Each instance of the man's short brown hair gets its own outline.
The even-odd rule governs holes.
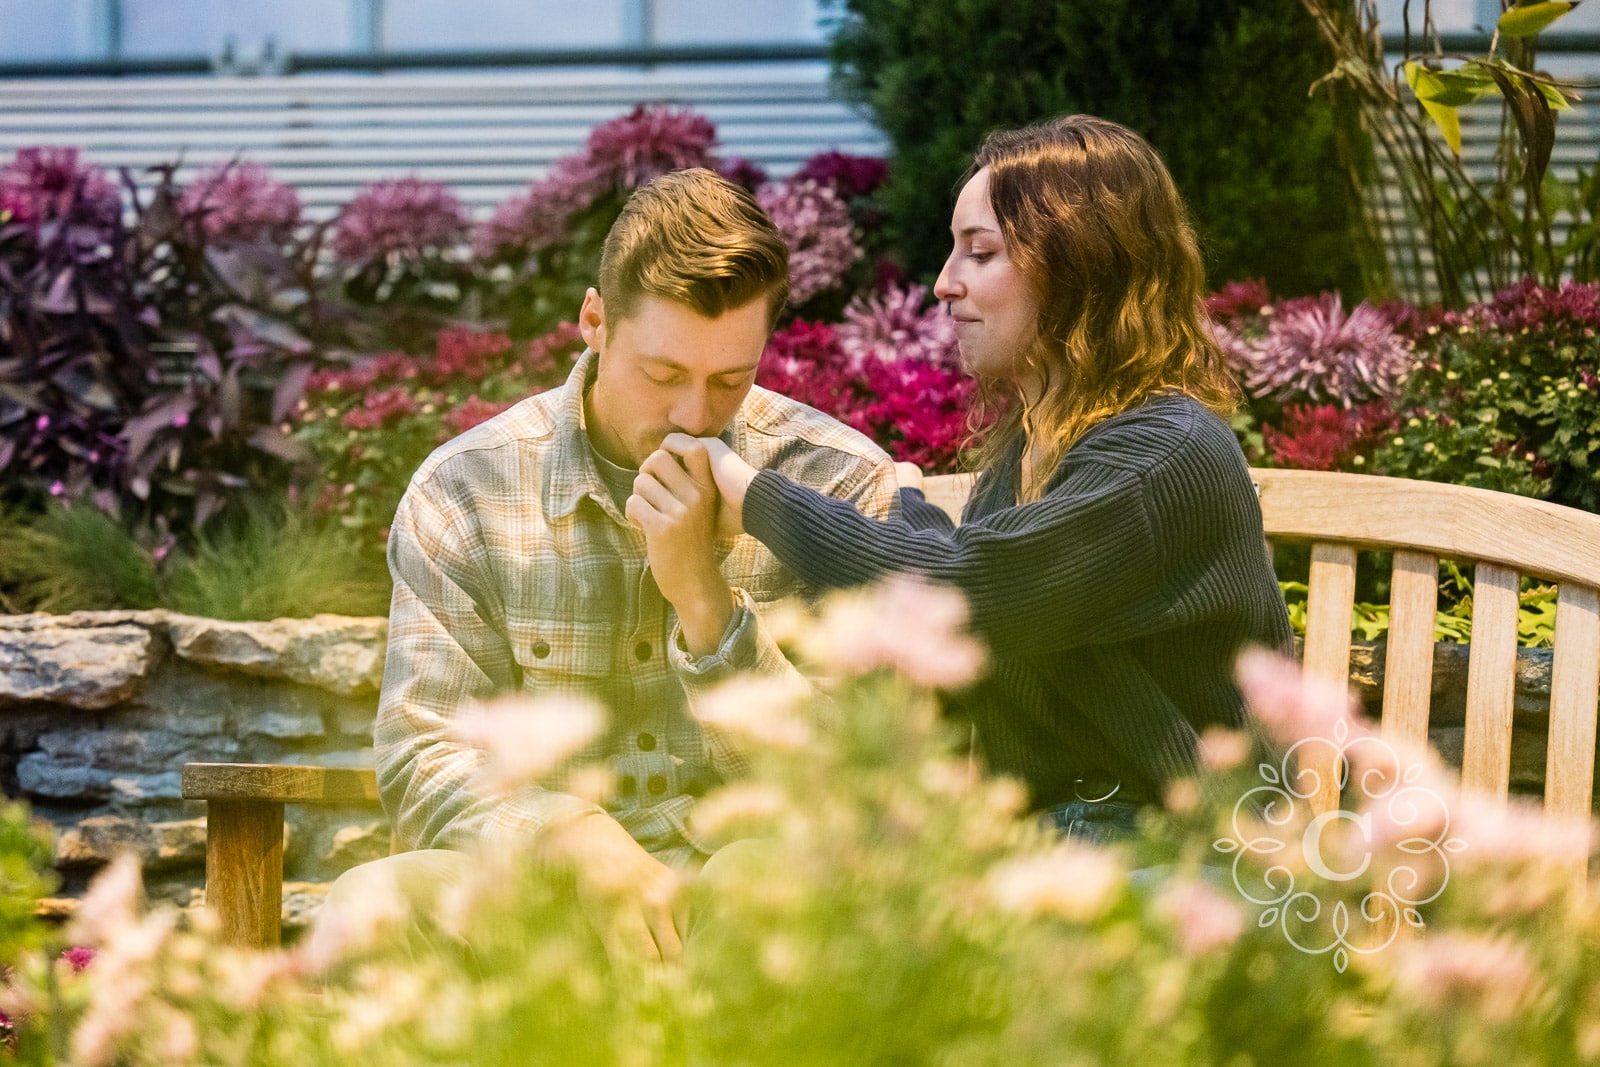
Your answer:
[[[769,326],[775,323],[789,295],[788,249],[778,229],[744,189],[706,169],[698,168],[664,174],[634,192],[609,232],[602,250],[598,288],[609,318],[626,318],[646,295],[662,298],[688,307],[710,319],[764,297],[769,303]]]

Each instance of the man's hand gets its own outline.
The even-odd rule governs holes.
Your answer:
[[[657,450],[644,461],[625,509],[627,518],[644,532],[650,566],[662,596],[675,607],[688,651],[697,656],[706,656],[717,649],[734,610],[733,594],[718,566],[714,550],[717,527],[718,496],[704,448],[685,456],[682,463],[670,452]]]
[[[742,507],[747,488],[758,472],[718,438],[694,438],[684,434],[675,433],[667,435],[662,449],[690,463],[690,456],[703,455],[721,500],[717,518],[719,535],[727,537],[743,534]]]
[[[686,921],[681,909],[678,874],[645,851],[614,818],[602,813],[588,813],[551,829],[545,842],[546,857],[571,863],[581,907],[614,963],[670,961],[681,957]]]

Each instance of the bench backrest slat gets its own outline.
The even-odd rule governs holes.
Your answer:
[[[1466,700],[1466,724],[1462,773],[1463,787],[1501,796],[1508,794],[1516,665],[1519,574],[1514,569],[1488,562],[1480,562],[1474,571],[1473,616]]]
[[[1552,672],[1550,715],[1546,764],[1546,809],[1556,815],[1586,818],[1591,814],[1596,733],[1597,699],[1600,695],[1600,591],[1570,583],[1559,588],[1556,627],[1557,639]]]
[[[1307,607],[1306,639],[1303,662],[1308,675],[1340,685],[1348,684],[1351,637],[1350,621],[1354,603],[1357,557],[1355,549],[1344,545],[1315,542],[1312,546]],[[1335,771],[1335,751],[1329,742],[1307,745],[1301,749],[1300,770],[1314,772],[1316,790],[1310,801],[1313,811],[1324,812],[1338,807],[1339,784]]]
[[[1426,745],[1431,698],[1435,624],[1438,596],[1438,558],[1430,553],[1398,550],[1393,555],[1390,602],[1390,621],[1384,663],[1383,730],[1393,741],[1419,748]]]

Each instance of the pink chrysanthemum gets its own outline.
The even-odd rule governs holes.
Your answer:
[[[121,198],[117,188],[98,167],[80,161],[78,149],[40,146],[19,149],[13,161],[0,168],[0,210],[8,211],[14,220],[31,224],[36,231],[44,222],[71,221],[99,227],[113,227],[121,212]]]
[[[891,287],[871,296],[857,295],[844,310],[845,321],[838,329],[839,346],[854,361],[873,359],[882,361],[915,360],[953,367],[957,362],[957,345],[954,321],[937,302],[926,310],[923,305],[928,293],[925,286],[914,284]]]
[[[838,286],[849,269],[862,258],[863,251],[857,242],[846,205],[831,188],[812,181],[793,181],[764,185],[757,193],[757,201],[781,232],[790,251],[791,305],[801,306],[818,294]]]
[[[273,179],[265,167],[254,163],[231,163],[208,169],[184,190],[180,202],[180,211],[187,216],[199,215],[204,232],[213,240],[248,242],[264,238],[275,241],[286,240],[301,219],[301,204],[294,187]]]
[[[334,253],[344,262],[363,263],[388,257],[417,258],[427,250],[448,248],[463,239],[468,227],[467,211],[461,201],[442,183],[410,177],[402,179],[375,182],[362,189],[345,207],[335,223],[332,245]]]
[[[837,151],[827,151],[816,155],[807,160],[794,176],[794,180],[812,180],[831,187],[846,201],[859,197],[872,195],[888,178],[888,163],[880,157],[853,155]]]
[[[1214,319],[1222,321],[1259,316],[1271,302],[1271,294],[1265,281],[1260,278],[1247,281],[1226,283],[1223,288],[1207,297],[1205,303],[1206,310]]]
[[[1336,292],[1280,303],[1263,338],[1224,340],[1224,351],[1242,364],[1246,387],[1253,395],[1288,402],[1336,403],[1345,406],[1392,396],[1414,364],[1412,345],[1396,333],[1389,317],[1365,303],[1346,315]]]
[[[632,190],[665,173],[689,168],[715,166],[712,150],[716,137],[715,126],[706,117],[689,109],[657,104],[638,106],[630,113],[597,126],[588,137],[584,153],[591,173],[606,177],[615,189]]]

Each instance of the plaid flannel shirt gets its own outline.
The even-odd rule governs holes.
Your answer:
[[[643,535],[627,523],[597,473],[584,424],[583,399],[597,360],[586,352],[562,387],[528,399],[437,449],[415,474],[392,524],[388,549],[394,585],[384,677],[374,736],[377,771],[384,806],[405,846],[457,848],[489,839],[526,839],[557,819],[604,809],[643,846],[669,863],[682,863],[702,850],[684,823],[696,795],[745,770],[740,754],[689,714],[695,701],[735,671],[793,671],[759,620],[764,606],[804,592],[797,578],[749,535],[718,545],[721,568],[740,602],[720,647],[709,656],[693,659],[678,640],[676,617],[649,573]],[[531,784],[508,795],[488,795],[477,784],[485,753],[449,737],[451,720],[474,701],[515,691],[596,697],[611,713],[607,733],[578,758],[610,759],[617,792],[605,806]],[[894,470],[887,456],[861,434],[800,403],[756,386],[723,437],[756,468],[774,467],[798,482],[853,502],[866,514],[883,519],[899,509]]]

